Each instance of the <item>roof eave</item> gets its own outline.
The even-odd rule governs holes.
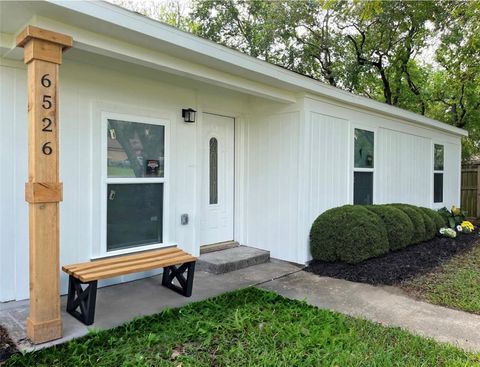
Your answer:
[[[252,74],[252,80],[256,80],[255,76],[260,75],[269,78],[274,86],[282,85],[299,91],[328,98],[369,110],[444,131],[461,136],[469,136],[467,131],[426,117],[421,115],[376,101],[363,96],[359,96],[301,75],[221,45],[175,28],[109,3],[103,1],[99,2],[72,2],[57,0],[47,0],[49,3],[96,18],[101,21],[118,24],[119,19],[124,28],[149,37],[153,37],[164,43],[168,43],[205,57],[212,57],[235,68],[240,72],[246,71]]]

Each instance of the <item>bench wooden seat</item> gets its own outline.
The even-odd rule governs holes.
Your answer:
[[[91,325],[94,319],[97,285],[98,280],[161,268],[164,269],[162,281],[162,285],[167,287],[187,297],[191,297],[196,258],[176,246],[160,250],[144,252],[139,254],[120,256],[96,261],[62,266],[62,270],[69,275],[69,285],[67,303],[67,312],[87,325]],[[175,279],[179,285],[173,284]]]

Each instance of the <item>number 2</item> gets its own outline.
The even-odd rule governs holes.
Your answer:
[[[43,118],[42,121],[45,124],[43,128],[42,127],[42,131],[47,132],[51,132],[53,131],[51,127],[52,123],[51,119],[47,118]]]

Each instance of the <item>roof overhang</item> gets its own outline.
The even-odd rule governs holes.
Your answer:
[[[0,2],[0,55],[13,58],[21,58],[21,52],[15,48],[14,40],[16,33],[20,32],[27,23],[73,36],[75,49],[110,57],[146,67],[186,77],[283,103],[295,103],[299,94],[309,94],[378,113],[462,136],[469,135],[466,131],[417,114],[341,90],[207,40],[106,2],[98,1],[55,1],[48,0],[41,2]]]

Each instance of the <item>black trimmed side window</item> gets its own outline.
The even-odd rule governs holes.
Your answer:
[[[353,182],[353,204],[373,204],[373,186],[374,164],[374,132],[360,129],[354,129],[354,159]]]
[[[433,199],[434,203],[442,203],[443,201],[444,165],[444,146],[439,144],[434,144],[434,165],[433,170],[434,168],[433,179],[434,184],[433,191]]]

